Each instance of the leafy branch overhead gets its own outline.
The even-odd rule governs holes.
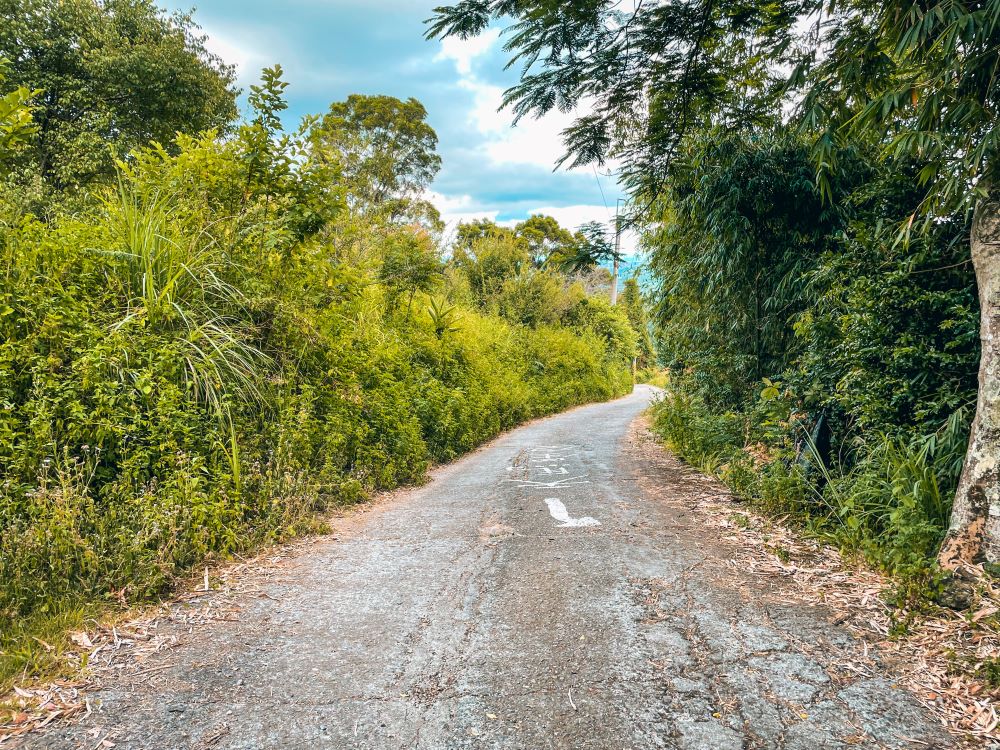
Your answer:
[[[790,46],[796,20],[805,5],[799,0],[755,3],[709,0],[690,2],[635,2],[630,12],[623,3],[598,0],[575,3],[468,0],[449,6],[439,6],[428,23],[428,38],[469,37],[482,33],[491,23],[503,24],[508,66],[520,69],[520,81],[507,90],[503,104],[511,107],[515,120],[528,116],[537,117],[553,110],[580,113],[575,122],[564,133],[567,151],[558,164],[571,167],[620,161],[623,184],[636,195],[653,196],[661,189],[687,136],[717,117],[733,128],[771,124],[777,120],[773,105],[779,95],[781,79],[771,61]]]

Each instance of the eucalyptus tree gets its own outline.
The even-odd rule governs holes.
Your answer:
[[[538,214],[533,214],[526,220],[517,224],[514,231],[528,246],[529,251],[536,266],[543,266],[553,257],[565,252],[579,241],[580,237],[559,224],[554,217]]]
[[[346,100],[333,103],[326,114],[317,120],[312,132],[315,155],[325,155],[339,166],[349,206],[353,211],[370,215],[378,213],[395,220],[424,220],[436,225],[441,217],[422,196],[441,167],[441,160],[436,152],[437,134],[426,121],[427,111],[414,97],[404,101],[391,96],[351,94]]]

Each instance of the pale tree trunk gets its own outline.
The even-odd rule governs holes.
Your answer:
[[[982,199],[976,208],[971,231],[971,254],[977,280],[981,310],[981,352],[978,401],[963,469],[954,501],[950,527],[938,560],[946,570],[957,571],[965,564],[1000,561],[1000,198],[995,191],[990,191],[989,198]]]
[[[614,307],[617,303],[617,299],[618,295],[617,290],[618,283],[619,261],[617,257],[613,261],[613,268],[610,292],[610,304]]]

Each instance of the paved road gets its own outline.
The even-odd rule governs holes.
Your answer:
[[[644,458],[628,431],[653,394],[640,386],[632,396],[610,403],[585,407],[526,426],[436,473],[433,481],[371,512],[348,535],[310,547],[265,588],[266,596],[248,597],[238,622],[220,622],[195,632],[162,658],[163,668],[101,693],[102,707],[82,723],[32,739],[29,748],[94,747],[108,729],[117,748],[320,748],[691,749],[949,747],[947,740],[909,696],[881,678],[857,678],[838,667],[858,646],[819,609],[789,605],[776,582],[743,579],[724,564],[724,553],[689,513],[692,472]],[[659,471],[659,492],[644,491],[641,477]]]

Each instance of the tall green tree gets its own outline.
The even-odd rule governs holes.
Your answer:
[[[638,279],[633,276],[625,281],[621,298],[622,306],[636,335],[636,356],[635,365],[639,368],[646,368],[654,364],[656,354],[649,328],[649,321],[646,306]]]
[[[169,145],[178,131],[192,133],[212,128],[226,129],[237,116],[234,69],[207,51],[197,26],[188,14],[166,15],[150,0],[0,0],[0,56],[10,59],[10,75],[14,84],[40,90],[36,110],[37,136],[21,158],[28,177],[38,175],[54,189],[77,188],[113,174],[115,157],[154,140]]]
[[[465,222],[460,222],[456,229],[454,243],[456,250],[463,250],[468,251],[472,249],[473,245],[480,241],[489,240],[509,241],[514,242],[519,240],[513,228],[499,225],[490,219],[483,218]]]
[[[367,214],[379,213],[393,220],[415,220],[437,224],[441,217],[423,196],[442,164],[436,152],[437,134],[426,121],[427,111],[420,102],[412,98],[405,101],[389,96],[351,94],[346,101],[333,103],[329,110],[313,127],[312,138],[316,154],[339,163],[351,210]]]
[[[954,501],[952,522],[939,559],[950,570],[981,560],[1000,561],[1000,253],[1000,132],[997,128],[1000,86],[996,76],[1000,43],[1000,0],[938,0],[934,2],[852,0],[846,3],[818,5],[812,45],[791,80],[807,92],[802,107],[802,121],[817,136],[816,151],[821,186],[828,184],[828,175],[837,169],[834,149],[847,138],[866,138],[880,143],[884,160],[894,162],[916,159],[922,166],[917,181],[927,189],[924,202],[910,224],[926,230],[955,211],[973,213],[970,247],[979,289],[981,317],[981,350],[978,402],[965,463]]]

